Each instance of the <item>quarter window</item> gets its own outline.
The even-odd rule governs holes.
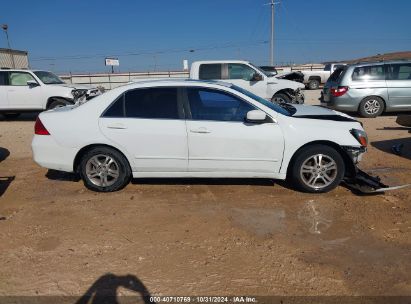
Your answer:
[[[161,119],[179,119],[177,88],[150,88],[148,89],[138,89],[126,92],[124,101],[125,103],[125,116],[132,118]]]
[[[229,79],[240,79],[248,81],[252,81],[251,80],[256,72],[255,70],[248,66],[243,64],[228,64],[228,73]]]
[[[202,64],[201,66],[200,64],[199,74],[199,78],[203,80],[211,80],[216,79],[214,80],[222,79],[222,64]]]
[[[355,81],[368,81],[381,80],[385,80],[384,66],[382,65],[377,65],[373,66],[369,66],[359,67],[355,68],[352,76],[352,80]]]
[[[411,80],[411,63],[406,63],[402,64],[395,64],[387,65],[387,80]]]
[[[9,77],[9,82],[11,86],[27,86],[27,82],[30,81],[36,81],[32,75],[28,73],[24,72],[10,72]]]
[[[244,101],[233,96],[233,95],[218,91],[209,89],[188,88],[188,92],[189,102],[192,118],[194,120],[230,121],[234,121],[243,122],[248,111],[255,110],[256,108]]]
[[[8,84],[8,72],[0,72],[0,86],[4,86]]]

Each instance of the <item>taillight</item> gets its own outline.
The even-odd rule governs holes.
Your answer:
[[[344,94],[348,92],[349,88],[348,86],[340,86],[337,88],[331,88],[330,93],[331,91],[332,96],[337,97],[343,96]]]
[[[50,135],[50,134],[43,124],[39,118],[37,118],[35,124],[34,130],[36,135]]]

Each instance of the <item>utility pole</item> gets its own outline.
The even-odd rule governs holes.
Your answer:
[[[279,2],[275,2],[275,0],[271,0],[271,1],[268,5],[272,6],[271,7],[271,32],[270,51],[270,65],[273,66],[274,66],[274,32],[275,22],[274,24],[275,18],[275,5],[278,4],[279,4]]]
[[[11,57],[12,63],[13,68],[15,68],[15,65],[14,56],[11,49],[8,33],[8,25],[6,24],[4,24],[1,26],[2,28],[5,32],[7,40],[9,52]]]

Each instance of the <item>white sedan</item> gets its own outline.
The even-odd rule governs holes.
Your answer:
[[[356,175],[356,164],[366,150],[367,137],[360,123],[347,115],[320,107],[300,105],[274,104],[232,84],[186,80],[163,80],[139,82],[114,89],[82,105],[67,106],[41,113],[35,124],[35,135],[32,142],[34,160],[41,166],[56,170],[79,173],[86,187],[92,190],[107,192],[119,190],[127,185],[131,178],[253,178],[288,179],[293,186],[300,190],[308,192],[327,192],[336,187],[344,177]]]

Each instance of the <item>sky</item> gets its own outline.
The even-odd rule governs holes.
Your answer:
[[[11,48],[28,51],[31,68],[51,70],[57,73],[102,72],[109,70],[104,64],[104,57],[119,57],[120,65],[116,70],[121,72],[182,70],[184,58],[190,61],[216,59],[246,59],[260,66],[269,64],[270,7],[265,4],[270,0],[118,0],[114,1],[92,0],[62,0],[20,1],[0,0],[0,24],[8,24]],[[274,56],[276,64],[317,62],[352,59],[389,52],[411,50],[411,26],[410,22],[411,0],[276,0],[275,29],[275,51]],[[6,35],[0,32],[0,47],[7,47]]]

